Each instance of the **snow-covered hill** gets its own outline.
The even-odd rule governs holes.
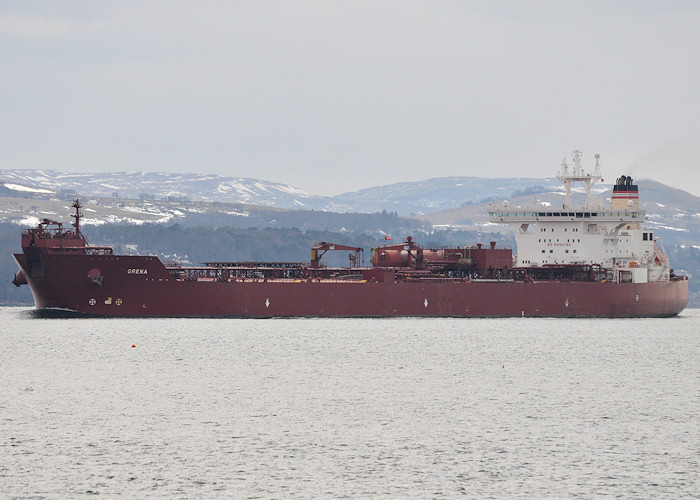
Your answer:
[[[26,192],[74,192],[82,196],[87,196],[108,198],[207,201],[242,203],[285,208],[304,208],[313,200],[320,198],[288,185],[248,178],[219,177],[215,175],[142,172],[78,173],[52,170],[0,170],[0,181],[6,188]]]
[[[118,222],[180,222],[189,224],[265,226],[278,227],[284,223],[299,227],[311,227],[319,212],[356,213],[370,214],[384,212],[421,218],[421,223],[431,223],[438,227],[484,230],[499,230],[485,226],[489,201],[496,204],[508,199],[517,205],[531,205],[536,199],[555,204],[562,202],[562,187],[556,179],[521,178],[509,179],[466,177],[447,177],[373,187],[332,197],[317,196],[288,185],[248,178],[234,178],[212,175],[124,172],[81,174],[48,170],[0,170],[0,199],[33,198],[25,202],[13,201],[14,205],[0,206],[0,220],[28,223],[23,218],[38,218],[51,216],[54,211],[65,212],[62,216],[68,217],[70,210],[68,200],[80,196],[86,204],[86,217],[93,223]],[[660,230],[666,242],[700,244],[700,198],[653,181],[638,181],[642,206],[647,210],[648,224]],[[610,197],[612,185],[597,185],[596,190],[604,200]],[[303,213],[282,215],[279,210],[314,210],[317,214]],[[354,223],[344,217],[342,231]],[[46,204],[52,199],[63,201],[58,204]],[[320,228],[334,229],[320,224]]]
[[[211,175],[133,172],[89,173],[74,173],[51,170],[0,170],[0,184],[4,184],[6,197],[11,191],[23,195],[46,195],[53,194],[65,198],[72,196],[89,197],[205,202],[239,203],[288,209],[309,209],[339,212],[373,213],[385,210],[403,215],[420,215],[480,202],[486,199],[509,197],[515,191],[536,187],[543,191],[557,189],[557,180],[530,178],[496,179],[472,177],[446,177],[417,182],[406,182],[368,188],[331,197],[314,195],[289,185],[250,178],[236,178]]]

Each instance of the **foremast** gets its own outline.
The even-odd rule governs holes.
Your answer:
[[[77,198],[71,206],[75,209],[75,213],[71,215],[75,220],[73,224],[75,229],[75,233],[76,237],[84,239],[82,234],[80,230],[80,220],[83,215],[80,210],[82,208],[82,204],[80,202]]]

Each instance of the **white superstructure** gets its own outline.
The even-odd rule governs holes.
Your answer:
[[[599,164],[599,155],[595,155],[596,161],[593,173],[586,174],[580,165],[581,151],[573,151],[573,170],[564,160],[557,177],[564,185],[564,203],[558,208],[541,205],[528,208],[510,208],[505,201],[502,207],[489,209],[489,221],[495,223],[505,223],[514,228],[517,247],[516,267],[537,267],[551,265],[599,265],[608,271],[609,279],[622,282],[668,281],[671,277],[668,259],[659,240],[653,236],[652,230],[641,227],[645,217],[645,211],[639,207],[637,189],[631,178],[623,176],[616,181],[611,207],[604,208],[601,199],[592,192],[592,187],[602,179]],[[575,183],[582,183],[586,193],[586,201],[582,207],[574,207],[569,196]]]

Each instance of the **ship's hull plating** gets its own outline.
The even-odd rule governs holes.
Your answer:
[[[28,268],[25,255],[16,253],[15,258],[26,276],[38,309],[59,309],[94,315],[130,317],[386,317],[399,316],[474,317],[665,317],[677,315],[686,307],[688,298],[688,280],[636,284],[604,282],[524,282],[502,281],[443,282],[405,281],[400,282],[318,281],[177,281],[156,257],[138,256],[41,255],[41,274]]]

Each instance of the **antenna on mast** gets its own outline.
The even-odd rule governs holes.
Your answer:
[[[597,177],[602,179],[602,175],[601,173],[599,160],[600,158],[600,154],[596,153],[594,156],[596,161],[593,174],[593,177]]]
[[[77,198],[72,205],[75,209],[75,214],[70,215],[76,220],[73,224],[75,228],[76,237],[83,238],[80,230],[80,218],[84,215],[79,211],[82,206]]]

